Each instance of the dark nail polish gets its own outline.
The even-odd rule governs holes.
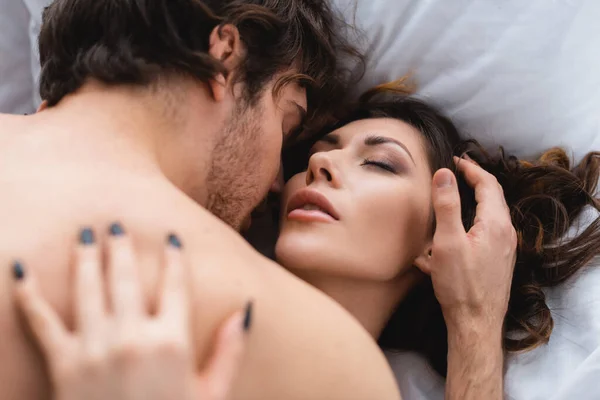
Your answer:
[[[180,240],[177,235],[173,234],[170,234],[168,237],[168,243],[172,246],[179,249],[182,248],[182,244]]]
[[[84,228],[80,233],[80,243],[85,245],[89,245],[94,244],[95,240],[93,231],[89,228]]]
[[[243,328],[246,333],[250,330],[252,322],[253,306],[253,302],[249,302],[246,307],[244,320],[243,323]]]
[[[112,236],[121,236],[125,234],[125,232],[121,224],[119,223],[113,223],[110,227],[109,231]]]
[[[23,266],[20,261],[15,261],[13,264],[13,273],[15,280],[19,281],[22,280],[25,276],[25,272]]]

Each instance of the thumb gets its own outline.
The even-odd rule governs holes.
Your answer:
[[[466,234],[461,217],[461,204],[455,175],[448,169],[440,169],[435,174],[433,178],[432,197],[434,210],[436,221],[436,227],[435,237],[446,236],[450,237],[461,234]]]
[[[38,342],[50,366],[61,358],[64,349],[62,348],[68,338],[68,332],[62,321],[57,313],[43,297],[39,290],[36,278],[33,274],[31,269],[29,269],[26,277],[24,266],[16,260],[13,265],[13,273],[17,281],[15,289],[15,298],[17,307],[22,311],[25,321],[31,330]]]

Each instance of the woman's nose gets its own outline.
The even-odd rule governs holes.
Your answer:
[[[321,153],[317,153],[312,156],[309,161],[309,165],[306,176],[306,182],[307,186],[315,182],[321,181],[327,184],[335,187],[339,187],[339,174],[330,156],[325,152]]]

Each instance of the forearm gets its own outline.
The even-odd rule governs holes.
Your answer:
[[[454,329],[449,327],[448,334],[448,368],[445,399],[450,400],[458,399],[463,400],[477,399],[501,400],[503,396],[503,354],[501,336],[501,329],[484,329],[478,326],[461,327]]]

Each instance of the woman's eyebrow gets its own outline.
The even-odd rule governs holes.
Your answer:
[[[365,138],[364,144],[367,146],[376,146],[386,144],[393,144],[398,146],[404,150],[408,155],[412,161],[415,166],[417,166],[411,153],[405,145],[401,142],[393,138],[373,135]]]

